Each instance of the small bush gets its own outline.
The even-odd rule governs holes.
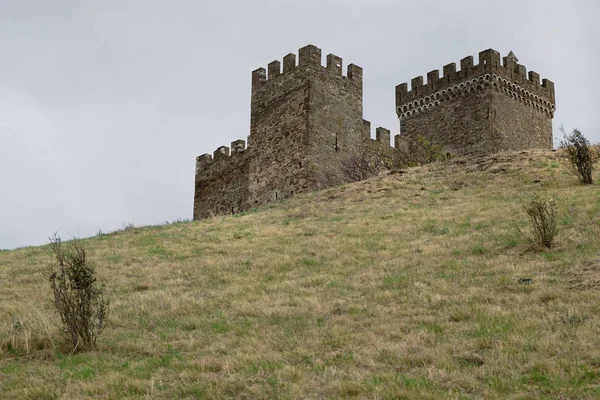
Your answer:
[[[564,136],[564,140],[561,142],[560,146],[566,150],[568,160],[576,172],[582,184],[593,184],[593,176],[592,176],[594,165],[598,160],[600,156],[596,148],[594,148],[578,129],[574,129],[572,133],[567,135],[564,131],[563,126],[560,129]]]
[[[555,238],[558,232],[557,215],[556,203],[553,199],[547,200],[540,199],[536,194],[527,204],[523,204],[523,208],[530,218],[535,236],[539,243],[543,246],[549,249],[553,246]]]
[[[92,265],[88,262],[83,244],[77,239],[72,240],[68,250],[64,248],[59,236],[55,234],[50,240],[50,247],[55,258],[53,270],[48,278],[54,294],[54,301],[61,318],[66,336],[73,347],[73,351],[95,348],[98,337],[106,326],[109,308],[109,302],[104,295],[105,286],[97,282],[95,271]]]

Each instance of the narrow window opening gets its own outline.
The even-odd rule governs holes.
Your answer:
[[[338,117],[337,126],[338,124],[337,129],[338,127],[335,137],[335,151],[338,152],[339,150],[338,139],[339,141],[339,136],[341,136],[342,123],[341,116]]]

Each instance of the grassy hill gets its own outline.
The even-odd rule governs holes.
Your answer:
[[[600,186],[579,185],[558,152],[531,151],[493,156],[471,162],[457,159],[302,196],[252,212],[194,222],[126,230],[83,240],[100,278],[108,282],[112,314],[97,351],[70,355],[64,344],[45,274],[52,259],[47,246],[0,252],[0,398],[297,398],[450,399],[479,398],[496,399],[600,398]],[[519,203],[534,193],[557,198],[560,233],[553,251],[542,251],[531,244],[528,218]],[[520,278],[532,278],[532,284],[519,284]]]

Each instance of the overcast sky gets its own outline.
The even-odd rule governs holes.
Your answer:
[[[192,217],[195,157],[249,134],[251,71],[310,43],[344,59],[344,67],[351,62],[364,68],[365,118],[375,126],[384,126],[397,133],[400,127],[394,109],[394,86],[472,54],[491,47],[505,55],[512,49],[523,65],[556,83],[555,138],[562,123],[568,131],[577,126],[593,142],[600,141],[598,78],[600,70],[600,0],[489,0],[301,0],[239,0],[0,0],[0,249],[45,243],[54,230],[64,237],[83,237],[120,228],[125,224],[145,225]]]

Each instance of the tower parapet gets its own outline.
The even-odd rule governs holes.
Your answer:
[[[272,84],[288,74],[293,72],[298,68],[311,68],[320,69],[328,71],[333,75],[338,75],[362,87],[362,68],[354,64],[348,64],[346,75],[343,77],[343,67],[342,58],[332,54],[327,55],[325,65],[321,64],[322,53],[320,49],[313,45],[308,45],[298,50],[298,65],[296,62],[296,54],[292,53],[286,55],[283,59],[283,71],[281,71],[281,61],[275,60],[268,64],[267,69],[262,67],[252,71],[252,91],[269,89],[267,85]]]
[[[492,49],[488,49],[479,53],[479,64],[473,65],[473,56],[464,57],[460,62],[460,70],[456,69],[456,63],[447,64],[443,68],[443,75],[439,77],[439,70],[430,71],[427,75],[427,82],[423,82],[423,77],[419,76],[411,80],[410,91],[406,82],[396,86],[396,110],[399,117],[403,118],[426,110],[439,105],[445,101],[453,100],[456,96],[476,90],[481,90],[491,87],[500,91],[541,112],[547,113],[552,118],[555,108],[555,96],[554,83],[547,79],[543,79],[540,85],[540,76],[537,72],[531,71],[527,75],[525,66],[520,64],[512,52],[500,62],[500,53]]]

